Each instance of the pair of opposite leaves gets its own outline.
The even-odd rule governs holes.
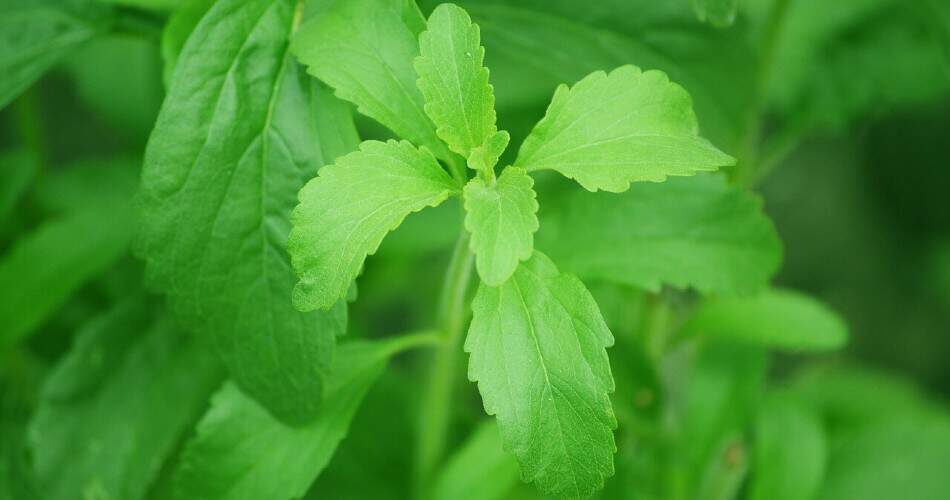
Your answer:
[[[608,395],[614,388],[605,348],[614,342],[593,299],[579,279],[560,273],[549,259],[533,249],[533,234],[538,228],[537,203],[530,172],[549,168],[575,180],[590,191],[623,192],[635,181],[661,181],[671,175],[689,175],[731,164],[733,160],[700,137],[689,95],[660,72],[628,66],[589,75],[572,87],[559,86],[545,115],[522,145],[516,161],[496,178],[494,167],[510,141],[507,132],[497,130],[494,100],[477,27],[462,8],[445,3],[434,10],[418,39],[419,54],[414,63],[426,115],[435,126],[436,144],[422,134],[402,134],[426,144],[419,148],[407,141],[364,141],[358,150],[323,168],[301,191],[288,246],[299,281],[294,290],[294,304],[301,310],[326,309],[344,297],[368,255],[374,253],[387,233],[396,228],[406,216],[459,194],[464,198],[465,222],[482,283],[472,305],[474,314],[465,347],[470,354],[469,377],[478,382],[487,412],[498,417],[506,448],[518,458],[525,480],[535,481],[544,492],[577,496],[594,492],[612,472],[614,418]],[[469,181],[464,174],[448,175],[436,158],[453,165],[464,159],[477,175]],[[313,65],[310,70],[333,86],[335,80]]]

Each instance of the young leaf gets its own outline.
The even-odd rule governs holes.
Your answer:
[[[448,459],[444,467],[436,479],[431,498],[435,500],[496,500],[504,498],[517,483],[518,477],[518,464],[511,456],[503,452],[501,435],[495,422],[485,422],[479,426],[453,456]]]
[[[710,338],[723,338],[753,343],[769,348],[778,348],[798,351],[805,350],[828,350],[840,348],[845,344],[848,334],[847,326],[839,316],[821,303],[803,294],[787,290],[769,290],[750,297],[715,298],[705,301],[683,327],[683,335],[695,335]]]
[[[173,326],[170,320],[152,323],[145,301],[135,298],[111,311],[79,332],[74,348],[60,363],[45,384],[36,415],[31,423],[30,438],[39,482],[47,499],[75,499],[78,495],[99,498],[143,499],[166,457],[173,452],[178,441],[205,405],[208,397],[221,379],[221,369],[205,347]]]
[[[602,486],[606,477],[613,474],[613,454],[616,449],[612,430],[617,426],[608,394],[613,391],[614,385],[605,348],[613,344],[613,338],[589,292],[576,277],[561,274],[546,256],[536,251],[533,257],[519,266],[512,278],[497,288],[481,285],[472,305],[474,315],[464,349],[470,353],[469,378],[477,383],[487,413],[497,416],[505,450],[515,455],[521,467],[523,480],[535,482],[543,493],[575,497],[589,495]]]
[[[108,29],[112,18],[110,9],[96,1],[90,0],[2,0],[0,4],[0,71],[4,75],[0,82],[0,110],[8,104],[52,66],[83,43]]]
[[[183,499],[224,500],[281,500],[302,497],[309,486],[328,464],[337,446],[347,433],[350,423],[364,396],[383,371],[390,356],[413,345],[414,340],[409,336],[378,342],[356,342],[340,346],[334,361],[333,375],[329,380],[325,401],[316,419],[302,427],[289,427],[276,420],[254,401],[246,396],[232,384],[225,385],[213,398],[211,408],[198,425],[197,434],[187,445],[175,477],[177,497]]]
[[[761,202],[756,196],[729,185],[722,176],[702,175],[690,178],[675,178],[662,183],[644,183],[635,185],[626,193],[619,195],[596,195],[580,191],[572,192],[551,211],[541,211],[543,223],[537,239],[537,246],[548,253],[568,271],[587,279],[595,279],[657,290],[664,284],[680,287],[693,287],[704,293],[731,294],[753,292],[761,289],[778,269],[782,253],[780,241],[771,221],[762,213]]]
[[[533,180],[523,169],[511,167],[505,169],[495,183],[489,184],[480,177],[473,178],[464,189],[465,211],[465,227],[472,235],[470,246],[476,257],[477,270],[483,282],[491,286],[498,286],[511,276],[519,262],[530,258],[533,251],[533,235],[539,227],[537,216],[538,205],[533,187]]]
[[[498,131],[490,137],[483,145],[473,148],[468,156],[467,165],[471,168],[478,171],[487,171],[492,170],[508,146],[510,139],[509,133],[505,131]]]
[[[335,338],[345,330],[345,305],[340,303],[334,311],[300,314],[289,300],[295,279],[285,250],[291,212],[298,190],[325,164],[356,146],[356,134],[347,107],[306,75],[289,54],[288,37],[301,16],[300,3],[292,0],[218,0],[195,28],[180,56],[174,79],[147,148],[140,196],[142,223],[137,251],[146,259],[148,280],[169,294],[175,310],[188,327],[214,339],[235,383],[286,422],[301,423],[314,417],[321,400],[323,378],[329,370]]]
[[[522,145],[515,165],[530,171],[552,169],[576,181],[589,191],[604,190],[614,192],[626,191],[636,181],[663,181],[669,176],[685,176],[734,164],[734,160],[698,135],[698,127],[689,95],[679,86],[670,82],[665,74],[655,70],[643,72],[638,67],[628,65],[616,69],[609,74],[602,71],[592,73],[570,88],[565,85],[559,86],[545,115]]]
[[[820,489],[827,461],[828,449],[825,433],[820,420],[810,411],[789,395],[782,393],[777,393],[769,397],[759,412],[755,428],[755,443],[753,451],[753,473],[749,488],[748,500],[813,500]]]
[[[489,82],[489,73],[483,64],[485,50],[480,45],[479,29],[464,10],[454,4],[442,4],[433,11],[428,20],[428,30],[419,35],[420,55],[415,61],[415,68],[419,76],[418,86],[425,99],[425,111],[435,124],[438,136],[445,141],[451,150],[467,158],[473,149],[486,143],[497,132],[493,90]]]
[[[299,192],[300,203],[293,213],[293,225],[288,246],[294,267],[300,278],[293,292],[294,303],[302,311],[329,307],[343,297],[358,273],[366,257],[374,253],[387,233],[399,226],[406,216],[427,207],[437,205],[458,191],[458,187],[427,149],[417,149],[407,142],[388,142],[368,141],[361,144],[358,151],[339,158],[335,164],[326,167]]]
[[[127,205],[110,205],[106,207],[81,210],[68,216],[47,222],[18,240],[7,255],[0,259],[0,348],[6,347],[31,333],[55,312],[76,290],[110,266],[127,252],[133,231],[134,220]]]
[[[412,65],[420,50],[416,38],[423,23],[416,7],[405,0],[335,0],[318,6],[313,16],[301,26],[293,41],[292,51],[308,68],[309,72],[335,89],[336,95],[357,105],[359,112],[376,120],[400,136],[418,145],[424,145],[442,159],[450,155],[423,110],[423,97],[416,85],[416,73]]]

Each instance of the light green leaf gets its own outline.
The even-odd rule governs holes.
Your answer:
[[[188,38],[203,17],[208,11],[216,0],[183,0],[169,17],[162,32],[161,41],[161,54],[164,61],[163,77],[166,87],[170,85],[173,74],[182,50]]]
[[[534,181],[522,168],[508,167],[494,183],[488,183],[480,177],[473,178],[464,189],[465,208],[466,212],[465,227],[472,234],[470,246],[476,257],[476,266],[482,281],[490,286],[498,286],[511,276],[519,262],[530,258],[533,251],[533,236],[539,226],[537,215],[538,205],[533,187]]]
[[[72,294],[91,279],[107,269],[127,252],[134,228],[134,218],[128,204],[111,204],[107,206],[87,209],[43,223],[34,231],[22,237],[0,261],[0,347],[7,346],[29,335],[63,305]]]
[[[213,398],[211,408],[198,425],[197,434],[187,445],[175,477],[177,498],[211,500],[279,500],[302,497],[309,486],[328,464],[337,446],[347,433],[351,421],[365,395],[381,374],[389,357],[400,351],[418,344],[420,338],[400,337],[388,341],[370,342],[361,341],[340,345],[334,362],[333,375],[329,380],[324,403],[316,419],[302,427],[289,427],[276,420],[254,401],[247,397],[232,384],[225,385]]]
[[[450,457],[437,477],[431,498],[435,500],[496,500],[504,498],[517,483],[518,477],[518,466],[516,461],[502,449],[502,439],[495,422],[487,422],[480,425],[460,448]]]
[[[571,193],[549,212],[550,204],[545,203],[541,214],[542,226],[537,239],[537,246],[550,254],[566,270],[586,279],[596,279],[657,290],[664,284],[680,287],[693,287],[702,292],[728,294],[753,292],[761,289],[779,268],[782,252],[776,231],[769,219],[762,213],[761,202],[757,197],[727,184],[724,177],[701,175],[690,178],[675,178],[659,184],[649,183],[636,184],[626,193],[619,195],[593,194],[579,191]]]
[[[174,327],[171,319],[153,323],[144,300],[135,298],[94,321],[79,332],[73,349],[60,363],[45,384],[37,412],[29,430],[38,481],[47,500],[85,498],[134,500],[143,498],[166,458],[174,451],[179,440],[204,407],[208,397],[221,380],[221,371],[214,357],[198,342]]]
[[[765,347],[797,351],[806,350],[816,351],[838,349],[846,343],[849,329],[842,319],[825,305],[806,295],[792,291],[771,289],[753,296],[709,299],[701,305],[683,327],[683,334],[700,336],[711,339],[720,338],[753,343]]]
[[[748,494],[749,500],[813,500],[820,489],[827,461],[828,447],[824,430],[819,419],[799,402],[783,393],[777,393],[770,396],[759,411],[755,428],[755,442],[753,452],[753,471]]]
[[[717,27],[722,28],[730,26],[735,22],[738,4],[738,0],[691,0],[692,5],[696,14],[700,21],[707,22]]]
[[[361,144],[359,150],[338,159],[335,164],[326,167],[300,191],[300,203],[293,213],[293,228],[288,245],[294,268],[300,278],[293,292],[294,303],[301,311],[329,307],[343,297],[358,274],[366,257],[375,253],[386,234],[396,228],[409,214],[440,203],[459,190],[457,186],[427,149],[417,149],[407,142],[388,142],[368,141]]]
[[[147,148],[140,196],[142,217],[138,251],[147,261],[147,279],[169,295],[175,310],[189,328],[213,339],[235,383],[286,422],[301,423],[314,417],[321,400],[323,380],[330,367],[335,338],[345,330],[345,304],[339,304],[333,311],[302,314],[294,309],[290,299],[295,279],[285,247],[297,191],[325,164],[356,146],[356,134],[347,107],[305,74],[289,53],[288,37],[301,13],[294,0],[218,0],[194,30],[181,54],[174,79]]]
[[[417,36],[423,23],[416,20],[420,14],[415,6],[404,0],[334,0],[317,6],[311,18],[301,26],[293,41],[293,53],[307,66],[309,72],[335,89],[336,95],[357,105],[359,112],[376,120],[400,136],[418,145],[426,146],[440,158],[447,158],[449,154],[423,110],[423,97],[416,85],[417,76],[412,62],[419,53]]]
[[[467,165],[471,168],[478,171],[492,171],[501,155],[505,152],[510,140],[510,134],[506,131],[498,131],[490,137],[483,145],[473,148],[468,156]]]
[[[489,82],[489,73],[483,64],[485,50],[480,45],[479,27],[474,25],[466,12],[455,4],[442,4],[433,11],[428,20],[428,30],[419,35],[420,54],[414,64],[419,77],[417,84],[425,100],[425,111],[435,124],[438,136],[445,141],[451,150],[467,158],[473,149],[483,145],[497,132],[493,90]]]
[[[698,127],[689,95],[679,86],[670,82],[665,74],[659,71],[642,72],[639,68],[627,65],[616,69],[609,74],[602,71],[592,73],[570,88],[565,85],[559,86],[545,115],[522,145],[516,164],[530,171],[553,169],[578,182],[589,191],[603,190],[615,192],[625,191],[636,181],[663,181],[669,176],[689,175],[734,164],[734,160],[698,135]]]
[[[82,44],[97,35],[106,32],[112,20],[111,10],[93,0],[2,0],[0,4],[0,72],[4,76],[0,81],[0,110],[7,105],[51,67]]]
[[[481,285],[472,305],[474,315],[464,349],[470,353],[469,378],[477,383],[487,413],[497,417],[505,449],[518,459],[524,481],[535,482],[543,493],[574,497],[589,495],[602,486],[605,479],[613,474],[613,454],[616,450],[612,430],[617,426],[609,398],[614,385],[605,348],[613,344],[613,338],[589,292],[577,278],[560,273],[546,256],[535,251],[534,257],[520,265],[511,279],[498,288]]]

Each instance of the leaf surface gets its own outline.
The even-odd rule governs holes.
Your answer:
[[[199,423],[196,436],[188,443],[175,477],[177,498],[212,500],[278,500],[302,497],[311,483],[328,464],[337,446],[347,433],[350,422],[366,393],[382,373],[390,356],[408,347],[407,338],[398,338],[387,341],[373,342],[355,342],[340,346],[334,362],[334,371],[326,392],[326,399],[316,420],[300,427],[290,427],[276,420],[258,404],[229,383],[213,397],[211,408]]]
[[[405,0],[335,0],[321,4],[309,20],[302,25],[293,42],[293,52],[308,68],[309,72],[335,89],[337,96],[355,104],[359,112],[381,123],[401,137],[417,145],[426,146],[440,158],[447,158],[450,154],[435,132],[435,127],[424,112],[422,95],[416,85],[417,76],[412,63],[419,53],[418,35],[425,23],[414,4]]]
[[[432,496],[433,500],[496,500],[504,498],[518,482],[518,466],[516,461],[502,449],[502,441],[497,425],[493,422],[486,422],[477,427],[473,433],[448,460],[436,479]]]
[[[136,250],[146,259],[148,281],[169,295],[175,310],[188,327],[212,338],[236,383],[281,419],[298,424],[314,417],[321,400],[323,380],[329,370],[335,338],[345,330],[345,306],[341,303],[332,311],[303,314],[294,309],[290,299],[295,279],[286,250],[291,211],[299,189],[325,164],[356,146],[356,135],[347,108],[306,75],[289,54],[288,38],[301,13],[293,0],[218,0],[199,23],[183,49],[169,92],[147,147],[140,197],[142,224]]]
[[[546,256],[535,251],[534,257],[520,265],[512,278],[499,287],[480,286],[472,306],[474,314],[464,349],[470,353],[469,378],[477,383],[487,413],[497,417],[505,449],[517,458],[525,481],[535,482],[543,493],[577,497],[592,494],[613,472],[613,454],[616,449],[612,430],[617,426],[609,398],[614,385],[605,348],[613,344],[613,338],[589,292],[577,278],[560,273]]]
[[[644,72],[633,66],[622,66],[608,74],[602,71],[592,73],[570,88],[565,85],[558,87],[546,114],[523,143],[515,164],[529,171],[551,169],[575,180],[588,190],[625,191],[635,181],[663,181],[669,176],[685,176],[734,164],[734,160],[698,135],[698,127],[689,95],[679,86],[670,82],[664,73],[657,71]]]
[[[151,483],[189,425],[199,414],[215,386],[220,383],[221,371],[214,357],[198,342],[173,326],[171,320],[152,321],[144,300],[133,298],[91,323],[79,332],[73,349],[59,364],[45,383],[36,415],[31,423],[30,438],[38,481],[47,499],[75,499],[78,493],[87,497],[131,500],[144,498]]]
[[[504,170],[496,182],[490,184],[480,177],[473,178],[464,189],[465,208],[466,212],[465,227],[472,234],[470,246],[476,257],[476,266],[482,281],[491,286],[499,285],[509,278],[519,263],[530,258],[532,254],[534,234],[539,226],[537,215],[538,205],[533,187],[534,181],[522,168],[510,167]]]
[[[300,202],[293,214],[293,229],[290,236],[289,247],[294,267],[300,278],[294,290],[294,302],[301,311],[329,307],[343,297],[358,274],[366,257],[374,253],[387,233],[396,228],[409,214],[430,206],[436,206],[458,190],[457,186],[428,150],[415,148],[406,141],[390,142],[367,141],[361,144],[359,150],[338,159],[336,163],[321,170],[320,175],[308,183],[300,192]]]
[[[646,183],[634,185],[627,193],[613,195],[573,192],[555,204],[545,204],[541,214],[542,226],[537,238],[537,246],[548,253],[568,271],[586,279],[596,279],[657,290],[664,284],[680,287],[693,287],[702,292],[729,294],[752,292],[761,289],[778,269],[782,254],[781,244],[771,221],[762,213],[761,202],[756,196],[728,185],[723,177],[702,175],[690,178],[674,178],[660,184]]]
[[[419,35],[420,55],[415,61],[415,68],[419,76],[418,87],[425,99],[425,111],[435,124],[438,136],[456,153],[468,158],[472,150],[486,143],[497,132],[493,90],[489,82],[489,73],[483,64],[485,50],[480,44],[479,27],[474,25],[466,12],[455,4],[442,4],[433,11],[428,20],[428,30]]]

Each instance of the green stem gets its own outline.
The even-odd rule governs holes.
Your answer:
[[[12,107],[15,117],[17,130],[23,146],[35,155],[41,172],[48,160],[49,152],[45,138],[43,116],[37,94],[38,89],[34,87],[23,94],[15,101]]]
[[[438,316],[439,328],[443,337],[434,354],[427,381],[426,389],[421,400],[419,426],[417,433],[415,490],[418,498],[424,492],[435,466],[443,458],[451,418],[451,406],[462,354],[462,341],[468,317],[468,292],[471,281],[474,257],[469,248],[469,235],[463,228],[458,239],[447,272],[441,296]]]

